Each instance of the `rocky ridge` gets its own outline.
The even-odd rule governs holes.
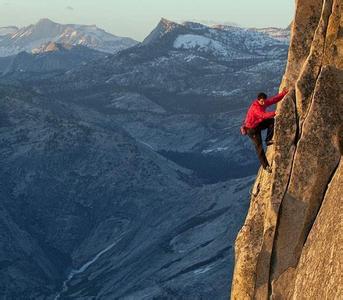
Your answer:
[[[33,53],[28,53],[24,51],[12,56],[0,57],[0,75],[3,76],[14,76],[13,77],[26,76],[31,78],[36,77],[52,76],[59,72],[65,73],[64,72],[87,64],[93,61],[96,61],[107,56],[107,54],[81,45],[74,46],[67,44],[63,44],[52,42],[42,45],[38,48],[33,50]]]
[[[236,240],[236,259],[231,299],[341,299],[343,294],[342,269],[343,264],[342,247],[343,212],[341,208],[342,201],[343,173],[342,164],[343,126],[342,112],[343,104],[343,3],[338,0],[315,1],[299,0],[297,4],[287,67],[281,87],[288,86],[291,90],[285,100],[278,105],[276,122],[275,145],[268,153],[268,158],[272,163],[273,173],[269,175],[261,170],[256,180],[247,218]]]

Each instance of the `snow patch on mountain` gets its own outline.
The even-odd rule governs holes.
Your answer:
[[[174,42],[174,48],[179,49],[196,49],[200,51],[208,52],[212,52],[215,54],[224,55],[224,56],[228,55],[227,49],[226,49],[224,45],[217,41],[203,36],[191,34],[186,34],[184,35],[179,35]]]

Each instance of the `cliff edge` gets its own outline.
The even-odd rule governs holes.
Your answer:
[[[231,299],[343,299],[343,164],[342,160],[343,148],[343,4],[342,0],[297,0],[295,17],[292,27],[292,36],[287,66],[281,87],[287,86],[291,90],[284,100],[278,105],[275,129],[274,146],[268,150],[267,156],[272,165],[272,175],[260,170],[255,183],[249,211],[245,222],[236,239],[235,252],[235,267],[232,288]]]

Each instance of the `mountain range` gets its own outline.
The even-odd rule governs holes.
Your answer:
[[[259,90],[275,93],[285,66],[288,46],[285,29],[259,30],[225,26],[210,27],[192,22],[180,24],[163,19],[144,41],[129,48],[59,70],[47,67],[36,70],[29,68],[14,68],[0,76],[0,185],[2,192],[0,196],[0,295],[9,298],[66,299],[227,299],[231,279],[233,256],[233,241],[247,211],[248,195],[258,167],[254,151],[248,139],[240,135],[239,128],[247,107]],[[72,50],[76,56],[82,48],[53,43],[42,47],[33,54],[23,55],[23,65],[33,59],[42,60],[58,55],[67,57]]]
[[[255,95],[257,91],[275,92],[275,87],[284,68],[288,44],[284,39],[274,38],[265,33],[235,27],[213,28],[198,24],[191,23],[179,24],[163,19],[142,43],[79,69],[74,69],[64,76],[54,78],[52,85],[57,85],[60,80],[67,83],[73,90],[77,84],[81,88],[101,85],[103,90],[112,89],[118,86],[123,89],[140,94],[149,98],[168,110],[197,113],[222,112],[229,109],[245,107]],[[25,78],[25,73],[20,75]]]
[[[54,42],[62,44],[77,45],[81,45],[86,46],[92,49],[108,53],[114,53],[137,44],[137,41],[130,38],[117,37],[101,29],[94,25],[59,24],[54,22],[49,19],[41,19],[35,24],[21,28],[13,27],[8,27],[0,28],[0,57],[14,55],[23,51],[30,52],[36,48],[39,48],[43,44]]]

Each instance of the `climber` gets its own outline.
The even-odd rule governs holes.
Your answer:
[[[282,100],[288,92],[287,88],[284,88],[282,92],[275,96],[267,99],[267,95],[264,93],[259,93],[257,99],[253,101],[247,113],[246,118],[241,129],[243,135],[248,135],[254,143],[260,163],[267,172],[271,173],[272,171],[265,154],[262,143],[262,138],[261,134],[262,130],[267,129],[266,141],[266,145],[268,146],[273,144],[274,122],[275,112],[267,112],[266,108]]]

